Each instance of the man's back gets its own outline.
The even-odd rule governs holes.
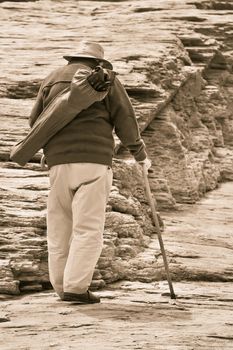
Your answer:
[[[44,148],[47,164],[51,167],[52,165],[69,163],[84,162],[96,163],[110,165],[112,161],[113,139],[112,133],[113,127],[110,118],[110,114],[107,108],[104,100],[100,102],[96,102],[86,109],[81,112],[67,125],[51,138]],[[40,90],[42,102],[41,104],[44,109],[58,93],[69,86],[75,73],[80,66],[80,63],[72,63],[53,71],[43,82]],[[35,119],[35,114],[39,113],[35,111],[31,115],[31,119]]]

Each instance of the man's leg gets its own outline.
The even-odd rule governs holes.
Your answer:
[[[51,187],[48,198],[47,223],[47,235],[49,259],[49,269],[50,281],[58,295],[62,298],[63,294],[63,279],[64,271],[69,251],[70,238],[72,233],[72,210],[71,206],[72,200],[72,193],[69,189],[67,169],[67,165],[59,165],[51,168],[50,171],[50,179]]]
[[[105,210],[112,183],[112,169],[104,165],[86,163],[79,166],[79,181],[82,177],[82,183],[77,189],[72,201],[73,223],[73,233],[68,257],[64,275],[64,292],[79,294],[85,293],[90,285],[96,264],[101,253],[103,242],[103,235],[105,216]]]

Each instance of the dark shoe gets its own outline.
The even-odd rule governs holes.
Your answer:
[[[64,301],[77,302],[75,303],[85,304],[100,303],[100,298],[88,290],[88,291],[82,294],[78,294],[74,293],[64,292],[64,294],[62,300]]]

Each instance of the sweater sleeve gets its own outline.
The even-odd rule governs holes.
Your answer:
[[[139,129],[134,110],[126,91],[117,77],[116,76],[113,87],[112,86],[108,96],[109,101],[109,107],[111,116],[115,129],[116,134],[119,138],[122,143],[130,152],[134,157],[136,161],[142,161],[148,156],[145,149],[145,145],[140,135]]]

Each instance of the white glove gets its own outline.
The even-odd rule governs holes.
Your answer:
[[[142,166],[145,167],[147,174],[148,172],[148,171],[150,168],[152,164],[151,160],[150,159],[146,157],[143,161],[139,161],[138,163]]]

